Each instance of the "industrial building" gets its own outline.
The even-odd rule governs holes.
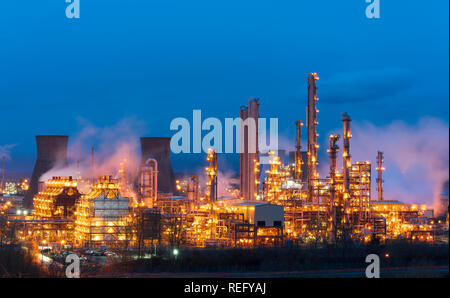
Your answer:
[[[133,222],[133,203],[131,199],[123,196],[120,191],[118,182],[110,177],[100,177],[96,183],[92,185],[90,192],[82,196],[76,207],[75,234],[75,245],[92,248],[104,246],[113,248],[130,246],[132,241],[136,242],[136,234]]]
[[[130,169],[125,161],[121,163],[121,169],[114,178],[107,173],[94,181],[91,177],[54,177],[44,183],[39,192],[39,177],[57,164],[67,164],[67,136],[37,136],[38,156],[26,200],[34,207],[33,214],[14,219],[19,226],[22,239],[40,243],[69,244],[75,247],[121,249],[134,248],[143,249],[156,245],[196,247],[248,247],[285,245],[286,240],[299,245],[306,243],[326,243],[384,241],[392,239],[406,239],[431,242],[448,227],[448,212],[440,219],[436,219],[431,209],[424,205],[405,204],[401,202],[386,200],[383,186],[384,156],[380,150],[377,155],[376,178],[377,199],[371,197],[372,167],[370,161],[353,161],[351,153],[351,117],[346,113],[342,113],[342,134],[329,135],[328,156],[330,165],[328,175],[320,177],[317,168],[319,146],[317,142],[318,113],[317,74],[313,73],[307,77],[308,85],[306,115],[307,145],[303,151],[301,141],[303,123],[300,119],[295,122],[295,148],[289,155],[289,164],[284,163],[285,151],[269,152],[270,164],[266,170],[259,163],[258,137],[259,99],[250,98],[247,106],[240,107],[240,116],[244,124],[240,129],[241,148],[240,159],[240,187],[227,196],[219,197],[218,186],[220,179],[217,153],[212,149],[208,151],[204,175],[206,182],[202,186],[198,175],[186,175],[176,180],[170,159],[170,138],[141,138],[141,155],[139,169]],[[137,179],[130,182],[128,173],[136,170]],[[79,184],[81,180],[89,185],[81,191]],[[337,167],[338,158],[342,160],[342,169]],[[339,140],[343,140],[340,154]]]

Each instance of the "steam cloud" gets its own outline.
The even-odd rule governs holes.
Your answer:
[[[426,117],[421,119],[415,124],[408,124],[402,121],[396,121],[390,124],[382,126],[376,126],[370,123],[353,121],[352,126],[351,154],[353,161],[364,161],[369,160],[372,164],[372,198],[376,198],[376,161],[377,151],[384,151],[386,170],[383,174],[384,184],[384,200],[399,200],[406,203],[424,203],[438,209],[438,202],[443,185],[449,178],[449,124],[437,118]],[[139,150],[138,137],[144,134],[142,123],[133,119],[127,118],[110,127],[100,128],[95,126],[83,119],[78,120],[82,126],[79,133],[70,138],[69,155],[70,166],[62,168],[57,166],[42,176],[40,180],[44,181],[54,176],[76,176],[78,172],[84,177],[95,177],[101,175],[111,175],[117,179],[121,161],[127,159],[130,179],[135,179],[139,162]],[[232,172],[219,172],[218,196],[228,195],[227,188],[232,184],[239,184]],[[327,176],[329,163],[326,154],[321,154],[321,161],[319,169],[322,177]],[[92,144],[96,144],[95,157],[95,168],[92,173],[90,164],[91,160],[90,149]],[[0,155],[9,156],[7,151],[15,145],[0,146]],[[291,143],[285,139],[281,139],[279,148],[291,147]],[[206,177],[203,170],[199,175],[201,185],[206,184]],[[342,158],[338,159],[338,167],[342,168]],[[320,148],[327,148],[328,144],[323,144]],[[342,144],[339,151],[342,153]],[[341,131],[337,129],[332,132]]]
[[[402,121],[396,121],[390,124],[382,126],[376,126],[370,123],[352,121],[352,136],[350,150],[352,161],[364,161],[369,160],[372,164],[372,198],[376,199],[376,161],[377,151],[384,151],[385,169],[383,173],[384,187],[384,200],[397,200],[407,203],[424,203],[434,207],[436,212],[439,206],[438,201],[444,184],[449,178],[449,124],[437,118],[426,117],[421,119],[415,124],[408,124]],[[329,169],[329,160],[321,162],[320,171],[322,177],[328,175]],[[342,168],[342,157],[338,161],[338,167]],[[327,148],[328,144],[324,144],[322,148]],[[342,143],[339,150],[342,154]],[[343,129],[337,129],[333,132],[341,131]]]
[[[228,192],[228,189],[234,185],[239,185],[240,181],[236,176],[234,172],[230,171],[223,172],[219,171],[218,170],[217,176],[218,174],[218,188],[217,186],[218,197],[224,196],[228,196],[232,195]],[[199,178],[199,182],[200,188],[206,189],[207,178],[206,173],[207,172],[201,170],[197,172],[197,174]]]
[[[357,159],[369,154],[374,165],[377,149],[385,153],[385,199],[396,199],[411,203],[426,203],[438,207],[438,201],[443,185],[449,178],[449,125],[441,120],[433,118],[422,118],[416,125],[409,125],[400,121],[381,127],[377,127],[370,124],[354,125],[354,133],[352,154]]]
[[[79,118],[78,121],[81,127],[80,131],[69,139],[69,147],[68,151],[69,167],[63,167],[59,164],[43,175],[39,180],[44,181],[54,176],[72,176],[77,177],[80,173],[83,178],[96,178],[101,175],[110,175],[117,179],[121,162],[126,161],[127,172],[129,181],[133,181],[136,177],[138,167],[140,160],[138,137],[144,134],[143,123],[133,118],[126,118],[119,121],[118,123],[108,127],[97,127],[83,118]],[[94,145],[95,150],[94,159],[95,165],[93,170],[91,166],[91,147]]]
[[[9,144],[7,145],[1,145],[0,148],[0,159],[11,160],[11,154],[10,156],[11,149],[12,149],[18,145],[16,144]]]

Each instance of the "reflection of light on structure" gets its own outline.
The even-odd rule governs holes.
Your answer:
[[[33,201],[34,208],[32,217],[27,215],[25,210],[16,215],[25,215],[24,219],[18,219],[17,223],[20,228],[20,237],[29,240],[41,241],[47,243],[58,243],[72,241],[73,237],[73,223],[76,216],[76,205],[81,195],[78,191],[77,185],[78,181],[69,177],[54,177],[45,183],[42,190],[34,196]]]
[[[207,188],[208,204],[210,204],[211,215],[211,229],[210,238],[213,239],[215,238],[214,224],[216,220],[215,216],[214,207],[216,203],[217,199],[217,160],[217,154],[212,148],[208,149],[207,161],[209,164],[206,170],[207,175],[208,179],[207,184]]]
[[[295,154],[295,179],[300,180],[302,177],[302,169],[303,161],[301,155],[301,128],[304,124],[299,120],[298,119],[295,123],[296,127],[296,131],[295,148],[296,149]]]
[[[286,171],[278,171],[281,164],[279,157],[273,152],[269,152],[270,158],[270,169],[266,171],[267,176],[264,182],[263,187],[263,191],[264,199],[275,204],[279,203],[281,191],[281,187],[286,183],[286,175],[287,175]]]
[[[308,146],[308,182],[313,179],[318,178],[317,165],[317,149],[320,147],[317,143],[317,127],[318,123],[317,118],[317,113],[319,112],[316,106],[318,100],[317,93],[317,89],[316,82],[319,78],[316,73],[312,73],[308,75],[308,91],[307,114]],[[309,186],[312,188],[312,185]]]
[[[384,161],[383,152],[379,151],[378,150],[377,157],[377,166],[376,168],[378,176],[376,179],[377,185],[378,200],[381,201],[383,200],[383,183],[384,181],[382,177],[382,173],[385,169],[383,166]]]
[[[20,184],[20,188],[25,191],[29,189],[29,183],[28,179],[24,179]]]
[[[37,194],[33,199],[34,211],[34,215],[39,218],[53,217],[66,218],[73,218],[74,215],[75,205],[80,195],[77,189],[77,181],[72,179],[72,177],[54,177],[45,183],[45,190]]]
[[[376,214],[378,214],[384,217],[386,221],[386,237],[393,238],[401,237],[404,238],[410,238],[413,240],[432,240],[429,234],[432,230],[432,225],[428,223],[425,216],[428,211],[426,205],[409,204],[405,204],[398,201],[374,201],[371,203],[372,211]],[[415,236],[415,234],[419,234],[419,236]],[[419,238],[424,235],[427,235],[421,238]]]
[[[3,194],[13,195],[18,193],[17,187],[16,183],[12,182],[6,182],[3,190]]]
[[[352,136],[351,133],[350,126],[351,120],[350,116],[346,113],[343,113],[342,117],[343,125],[343,164],[344,186],[344,191],[345,193],[349,193],[350,189],[350,171],[351,165],[350,144],[350,140]]]
[[[187,198],[188,200],[191,204],[191,209],[194,209],[199,203],[199,185],[198,176],[191,176],[188,181],[187,186]]]
[[[207,184],[208,190],[207,194],[208,198],[208,202],[212,204],[216,202],[217,200],[217,153],[212,149],[208,149],[207,161],[209,164],[207,168],[206,169],[208,180]]]
[[[140,203],[143,203],[152,208],[156,205],[157,200],[158,182],[157,177],[158,179],[158,164],[156,159],[150,158],[145,161],[144,165],[140,169],[139,181],[140,195]]]
[[[337,155],[339,148],[337,142],[341,136],[338,135],[329,135],[329,149],[326,151],[329,153],[330,161],[330,171],[329,175],[330,179],[330,217],[331,223],[329,227],[330,233],[329,237],[332,241],[336,241],[337,231],[337,221],[336,214],[339,204],[336,200],[336,183],[337,165],[336,167],[337,161]]]
[[[115,247],[125,247],[130,242],[135,239],[132,233],[132,203],[130,198],[123,197],[120,192],[118,182],[110,177],[103,176],[99,179],[97,183],[93,185],[90,193],[82,196],[77,206],[75,226],[75,232],[76,242],[81,246],[98,247],[102,246]]]

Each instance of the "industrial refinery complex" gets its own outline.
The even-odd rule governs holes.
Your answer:
[[[368,243],[383,243],[400,239],[411,242],[448,243],[448,197],[442,199],[443,211],[438,214],[429,206],[422,204],[407,204],[399,201],[385,200],[383,185],[384,160],[383,152],[378,152],[376,164],[352,159],[351,142],[351,115],[342,113],[342,133],[329,135],[329,146],[325,149],[329,158],[329,174],[321,178],[317,169],[319,147],[317,143],[318,119],[317,74],[308,74],[306,119],[299,119],[291,126],[295,131],[295,146],[289,154],[289,162],[285,162],[285,151],[269,152],[270,165],[262,174],[257,131],[242,126],[240,137],[245,149],[240,154],[240,185],[230,191],[230,195],[219,197],[218,189],[220,166],[215,149],[209,149],[204,165],[204,178],[197,175],[175,176],[170,159],[170,138],[144,137],[140,139],[141,149],[140,165],[138,169],[128,167],[126,160],[121,161],[119,173],[106,173],[94,177],[95,159],[92,151],[92,174],[74,173],[70,176],[55,176],[45,181],[40,179],[55,167],[68,165],[67,151],[69,140],[68,136],[36,135],[37,157],[31,178],[12,185],[2,182],[1,216],[5,219],[1,236],[2,244],[13,241],[36,245],[41,250],[65,250],[99,252],[106,251],[119,255],[124,251],[132,251],[135,257],[142,257],[155,252],[159,247],[184,248],[248,248],[298,246],[310,244],[336,244],[349,242]],[[240,107],[240,116],[242,120],[259,118],[259,107],[262,101],[251,98],[246,106]],[[306,124],[307,144],[301,144],[302,127]],[[372,197],[371,182],[376,179],[376,197]],[[256,144],[256,150],[249,150],[249,144]],[[338,167],[338,159],[342,160],[342,168]],[[339,148],[339,139],[343,145]]]

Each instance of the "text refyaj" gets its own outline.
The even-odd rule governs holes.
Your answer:
[[[240,282],[233,283],[228,283],[228,287],[222,286],[217,285],[219,284],[198,284],[191,282],[190,284],[186,284],[184,290],[185,293],[209,293],[214,296],[218,291],[225,291],[229,293],[259,293],[263,295],[266,293],[266,283],[238,283]]]

